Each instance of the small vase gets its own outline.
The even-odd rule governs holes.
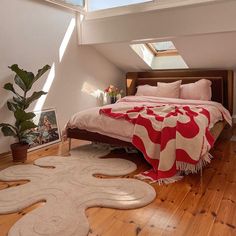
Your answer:
[[[114,104],[116,101],[116,97],[115,96],[111,96],[110,99],[111,104]]]

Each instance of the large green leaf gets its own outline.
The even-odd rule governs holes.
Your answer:
[[[16,134],[14,130],[10,127],[6,125],[7,126],[3,126],[1,129],[5,137],[6,136],[16,136]]]
[[[24,132],[24,131],[32,129],[32,128],[36,128],[38,126],[36,125],[31,121],[27,120],[27,121],[22,122],[20,126],[20,132]]]
[[[17,64],[13,64],[15,65],[9,66],[9,67],[11,70],[15,72],[17,76],[15,76],[15,83],[25,92],[29,91],[31,89],[34,78],[34,74],[32,72],[28,72],[19,68]]]
[[[14,115],[16,119],[16,121],[20,123],[25,121],[33,119],[35,116],[36,115],[32,112],[28,112],[28,113],[23,110],[19,109],[17,109],[14,113]]]
[[[0,123],[0,128],[5,126],[9,126],[10,127],[16,131],[16,129],[13,125],[6,123]]]
[[[15,97],[13,97],[13,101],[17,104],[18,107],[22,109],[26,109],[25,104],[25,103],[24,99],[19,98]]]
[[[14,88],[12,83],[7,83],[4,85],[4,89],[12,92],[15,94],[16,94],[16,92]]]
[[[14,80],[15,82],[23,91],[27,91],[27,88],[23,80],[17,75],[15,75]]]
[[[7,83],[4,85],[4,89],[5,89],[14,93],[17,97],[22,99],[23,97],[18,94],[15,90],[12,83]]]
[[[37,74],[34,78],[33,83],[35,82],[45,73],[51,68],[49,65],[45,65],[42,69],[39,69]]]
[[[18,105],[17,104],[13,102],[7,101],[7,106],[9,110],[15,112],[16,110],[17,108],[18,110]]]
[[[34,101],[38,99],[43,95],[47,94],[47,93],[43,91],[38,91],[40,92],[34,92],[30,97],[26,99],[26,105],[28,106]]]

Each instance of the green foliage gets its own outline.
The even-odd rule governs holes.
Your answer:
[[[42,69],[38,70],[37,74],[35,75],[31,72],[29,72],[19,68],[17,64],[15,64],[9,67],[15,73],[14,82],[22,91],[22,96],[15,90],[13,83],[6,83],[3,88],[13,93],[13,98],[7,101],[7,105],[8,109],[14,113],[15,120],[15,124],[13,125],[5,123],[0,123],[0,127],[2,132],[3,132],[4,136],[12,136],[18,138],[19,142],[22,143],[27,142],[27,137],[32,134],[31,130],[37,127],[32,120],[36,115],[32,112],[26,112],[26,110],[30,105],[33,102],[40,98],[41,96],[46,94],[46,92],[42,91],[33,92],[31,96],[28,96],[28,93],[31,89],[34,83],[44,74],[50,69],[49,65],[44,66]]]

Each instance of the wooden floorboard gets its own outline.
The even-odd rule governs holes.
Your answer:
[[[211,164],[204,168],[202,182],[199,174],[185,176],[183,180],[173,184],[160,186],[156,184],[153,185],[157,193],[155,201],[143,208],[132,210],[117,210],[113,209],[96,207],[87,209],[86,214],[90,224],[90,229],[89,236],[136,236],[177,235],[208,235],[212,236],[217,235],[221,236],[236,235],[236,142],[224,141],[218,141],[212,153],[215,158],[212,160]],[[6,236],[11,226],[24,215],[45,203],[38,203],[34,205],[15,213],[6,215],[0,215],[0,236]],[[31,152],[26,163],[31,163],[36,159],[44,156],[53,155],[67,155],[67,143],[63,144],[58,144]],[[120,150],[116,150],[105,158],[116,157],[132,160],[137,164],[138,168],[134,173],[125,176],[126,179],[141,171],[149,168],[148,164],[137,154],[128,154]],[[15,164],[11,160],[10,155],[6,154],[0,158],[0,170]],[[27,183],[26,181],[4,182],[0,182],[0,189],[8,188]],[[75,140],[72,144],[74,148],[82,143]],[[108,178],[100,175],[99,178]]]

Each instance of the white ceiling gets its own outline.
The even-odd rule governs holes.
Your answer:
[[[190,68],[217,68],[232,69],[236,69],[236,32],[232,32],[228,33],[211,34],[196,36],[192,36],[181,38],[177,38],[173,40],[180,53]]]
[[[175,45],[181,56],[182,56],[189,68],[213,68],[232,69],[236,70],[236,32],[231,32],[229,33],[222,33],[210,34],[198,35],[182,37],[176,37],[171,39]],[[94,47],[109,60],[119,67],[122,70],[126,72],[131,71],[147,70],[151,68],[130,48],[129,43],[114,43],[112,44],[105,44],[95,45]]]
[[[110,61],[123,71],[127,72],[128,71],[136,71],[152,69],[136,54],[136,52],[131,48],[129,43],[115,43],[113,44],[103,44],[95,45],[94,48],[107,58]]]

